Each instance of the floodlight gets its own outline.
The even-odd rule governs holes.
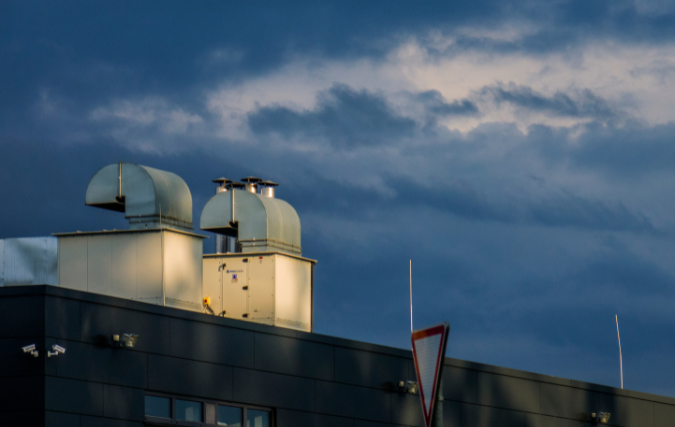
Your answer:
[[[611,413],[607,412],[601,412],[597,413],[591,413],[591,420],[597,423],[604,424],[608,423],[609,419],[610,419]]]
[[[34,344],[32,344],[21,348],[22,349],[24,353],[29,353],[34,357],[38,357],[39,353],[36,349],[36,345]]]
[[[408,393],[413,394],[417,394],[419,388],[419,384],[417,382],[411,381],[407,381],[406,385],[407,391]]]
[[[120,341],[123,346],[130,348],[134,348],[135,345],[139,337],[139,335],[135,334],[130,334],[126,333],[121,336],[121,337]]]

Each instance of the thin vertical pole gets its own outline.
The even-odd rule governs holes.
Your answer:
[[[412,260],[410,260],[410,314],[411,330],[411,334],[413,331],[413,316],[412,297]]]
[[[617,328],[617,332],[618,340],[620,355],[620,373],[621,389],[623,389],[623,377],[622,362],[622,358],[621,347],[619,330],[618,319],[618,315],[615,315],[616,324]]]

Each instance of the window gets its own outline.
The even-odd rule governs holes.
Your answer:
[[[270,427],[270,413],[267,411],[254,410],[252,409],[247,411],[247,416],[246,427]]]
[[[271,409],[256,407],[234,403],[209,401],[205,400],[193,400],[163,395],[145,395],[145,410],[146,422],[155,425],[215,426],[240,427],[273,427],[273,414]]]
[[[201,402],[190,401],[177,399],[176,402],[176,419],[180,421],[203,422],[203,406]]]
[[[236,407],[220,405],[219,404],[217,414],[217,423],[219,426],[238,427],[242,427],[243,419],[243,409],[240,407]]]
[[[167,397],[162,397],[146,395],[145,398],[145,414],[146,416],[162,418],[172,418],[171,413],[171,399]]]

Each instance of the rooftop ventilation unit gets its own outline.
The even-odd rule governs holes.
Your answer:
[[[190,191],[184,181],[175,174],[131,163],[119,163],[101,168],[92,178],[86,191],[86,205],[122,212],[129,221],[130,230],[110,230],[56,234],[58,241],[58,286],[197,311],[202,311],[202,272],[203,236],[192,233],[192,200]]]
[[[279,184],[254,177],[242,178],[243,183],[231,183],[228,190],[216,192],[203,209],[200,221],[200,228],[220,235],[234,242],[227,251],[217,249],[215,254],[204,255],[203,266],[203,294],[209,302],[207,308],[216,315],[311,332],[313,328],[313,272],[316,261],[301,257],[301,227],[299,218],[294,208],[286,202],[274,197],[274,188]],[[223,180],[221,186],[228,185]],[[261,186],[261,193],[256,192]],[[213,181],[221,183],[220,179]]]

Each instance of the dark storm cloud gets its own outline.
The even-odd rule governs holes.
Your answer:
[[[460,182],[448,184],[440,183],[432,186],[416,182],[413,178],[400,176],[388,176],[384,178],[387,188],[396,193],[394,197],[377,190],[342,184],[316,176],[297,184],[293,192],[298,191],[297,198],[324,215],[369,218],[377,211],[396,211],[412,206],[417,206],[473,221],[483,221],[507,224],[603,231],[627,231],[641,233],[658,233],[647,216],[630,209],[620,203],[584,198],[561,190],[551,189],[545,197],[529,194],[514,196],[500,193],[501,183],[495,182],[490,190]],[[311,191],[312,187],[322,188],[320,192]]]
[[[675,17],[671,11],[643,14],[632,1],[608,2],[564,1],[555,3],[484,0],[467,3],[433,1],[414,5],[402,2],[388,4],[355,2],[296,2],[292,4],[205,2],[198,5],[178,2],[140,2],[127,1],[94,4],[81,1],[67,1],[56,4],[40,1],[4,2],[0,5],[0,56],[4,59],[0,71],[0,124],[6,127],[30,125],[29,116],[44,90],[81,113],[111,99],[160,94],[195,111],[201,108],[195,95],[224,82],[233,83],[263,75],[298,57],[380,60],[403,42],[415,37],[434,54],[429,34],[435,32],[457,39],[451,48],[456,52],[475,50],[503,53],[514,51],[536,52],[567,51],[575,46],[598,40],[616,39],[626,43],[660,43],[673,40]],[[456,32],[462,28],[484,29],[522,26],[534,29],[510,42],[488,37],[469,37]]]
[[[470,116],[477,115],[479,111],[476,105],[468,99],[455,100],[449,104],[439,91],[434,90],[430,90],[413,95],[413,99],[423,104],[427,113],[435,117],[458,116]]]
[[[513,83],[483,87],[477,94],[482,97],[490,97],[497,105],[507,103],[515,107],[533,112],[542,112],[554,116],[578,118],[589,118],[597,120],[608,120],[618,117],[619,113],[613,110],[605,100],[586,89],[572,95],[558,91],[553,95],[548,97],[527,86],[517,85]]]
[[[363,90],[358,91],[344,84],[335,84],[330,89],[319,94],[317,109],[297,112],[286,107],[278,106],[261,107],[247,116],[248,124],[253,133],[258,135],[278,134],[286,138],[301,136],[308,138],[327,139],[335,148],[349,149],[364,146],[377,146],[412,135],[416,125],[414,120],[398,115],[388,104],[384,96]]]
[[[564,128],[554,128],[538,125],[531,127],[528,139],[542,157],[553,164],[569,163],[569,166],[611,175],[612,179],[631,179],[636,176],[660,173],[675,173],[675,124],[671,123],[651,126],[629,121],[623,126],[614,126],[592,123],[582,126],[583,130],[577,138],[571,137],[572,129]],[[575,143],[569,143],[573,138]]]

